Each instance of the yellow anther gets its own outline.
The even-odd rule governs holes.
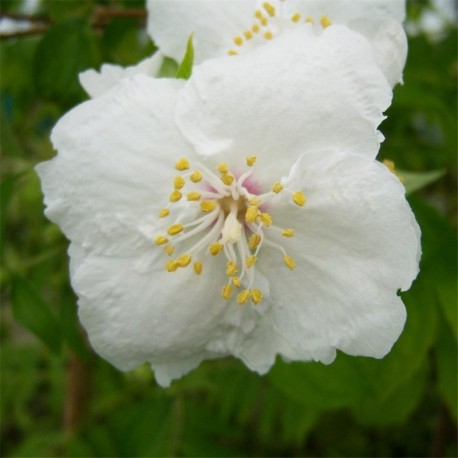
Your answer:
[[[313,18],[309,16],[309,17],[306,18],[305,22],[308,23],[312,24],[314,23],[314,19]]]
[[[170,194],[169,199],[170,202],[175,202],[179,201],[182,197],[182,193],[180,191],[176,190],[175,190]]]
[[[250,197],[248,200],[249,205],[258,208],[261,204],[261,200],[256,197]]]
[[[267,26],[268,22],[268,18],[266,17],[262,17],[260,21],[263,26]]]
[[[295,261],[294,260],[294,259],[287,255],[284,256],[284,261],[288,268],[292,270],[297,266]]]
[[[216,208],[216,202],[214,201],[204,200],[206,201],[202,201],[200,205],[202,211],[208,213],[212,211]]]
[[[264,35],[264,38],[267,40],[271,40],[273,37],[272,33],[270,31],[266,31]]]
[[[175,169],[179,170],[180,171],[188,170],[190,166],[188,159],[184,158],[182,158],[178,160],[175,165]]]
[[[275,7],[269,3],[268,2],[264,2],[266,3],[263,3],[263,7],[269,15],[269,16],[274,17],[275,15]]]
[[[256,156],[249,156],[246,158],[246,162],[247,166],[253,166],[256,161]]]
[[[291,17],[291,21],[297,23],[300,21],[301,17],[300,13],[296,13]]]
[[[218,242],[214,242],[209,245],[209,250],[212,256],[216,256],[217,255],[222,251],[223,247],[223,245],[222,244]]]
[[[224,298],[222,299],[228,300],[231,298],[232,292],[232,288],[230,284],[227,284],[223,286],[221,292],[221,296]]]
[[[232,56],[237,55],[238,55],[238,52],[232,49],[231,48],[228,52],[228,55]]]
[[[245,214],[245,218],[246,222],[256,222],[257,219],[260,212],[259,211],[257,207],[251,206],[249,207],[248,207]]]
[[[255,255],[251,255],[246,258],[246,264],[248,268],[249,268],[253,267],[257,260],[257,257]]]
[[[176,248],[173,246],[169,244],[164,247],[164,250],[167,255],[170,256],[175,252]]]
[[[203,263],[200,261],[196,261],[198,262],[194,262],[193,266],[194,270],[194,272],[198,275],[200,275],[202,273],[203,269]]]
[[[272,218],[270,214],[266,213],[261,213],[260,215],[260,219],[262,223],[266,226],[270,226],[272,223]]]
[[[326,28],[332,25],[332,21],[326,16],[321,16],[320,21],[321,24],[323,28]]]
[[[169,209],[165,208],[164,208],[162,209],[161,209],[159,213],[159,217],[162,218],[168,216],[170,213]]]
[[[176,176],[174,179],[174,186],[175,190],[178,190],[183,188],[185,184],[185,180],[184,178],[180,176]]]
[[[235,179],[233,175],[229,174],[222,174],[220,178],[221,178],[221,180],[225,185],[229,186],[233,183]]]
[[[249,237],[248,242],[248,244],[249,248],[253,250],[260,244],[262,239],[260,235],[258,234],[253,234]]]
[[[163,236],[157,236],[155,239],[156,246],[157,245],[161,245],[166,244],[169,240],[169,239]]]
[[[258,33],[260,30],[260,26],[258,24],[254,24],[252,27],[253,34],[254,33]]]
[[[179,264],[179,267],[186,267],[190,264],[192,259],[190,255],[186,254],[181,256],[177,259],[177,263]]]
[[[248,30],[244,32],[244,35],[247,40],[249,40],[253,38],[253,35],[251,31],[249,30]]]
[[[254,304],[258,304],[262,301],[263,297],[262,292],[258,289],[252,289],[251,292],[251,299]]]
[[[234,287],[239,288],[241,285],[241,281],[239,277],[234,276],[233,278],[232,276],[232,283]]]
[[[295,204],[302,207],[303,206],[305,205],[306,199],[303,193],[299,191],[293,194],[292,199]]]
[[[190,201],[198,201],[201,197],[201,193],[195,191],[193,192],[189,192],[187,195],[187,200]]]
[[[174,272],[178,269],[179,265],[177,261],[173,260],[167,262],[165,267],[168,272]]]
[[[167,229],[167,233],[172,236],[176,235],[183,231],[184,227],[182,224],[173,224]]]
[[[263,14],[261,10],[256,10],[254,15],[256,15],[254,16],[258,19],[261,19],[263,16]]]
[[[216,168],[217,171],[222,174],[227,174],[229,171],[229,167],[227,163],[220,163]]]
[[[238,268],[234,261],[228,261],[227,264],[226,275],[230,276],[231,277],[236,276],[234,275],[238,272]]]
[[[285,237],[290,238],[294,236],[295,234],[294,230],[290,228],[285,228],[287,229],[283,229],[281,235]]]
[[[203,176],[201,172],[197,171],[195,171],[191,174],[190,179],[193,183],[197,183],[201,181]]]
[[[237,36],[233,38],[234,43],[238,46],[242,46],[243,42],[243,38],[241,36]]]
[[[284,187],[282,183],[278,181],[276,181],[272,186],[272,190],[274,193],[278,193],[283,190]]]
[[[383,163],[392,173],[395,173],[395,164],[392,160],[385,159],[384,158]]]
[[[246,289],[242,291],[237,295],[237,302],[241,305],[246,303],[250,295],[250,291],[247,289]]]

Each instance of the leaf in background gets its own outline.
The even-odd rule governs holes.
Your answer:
[[[164,57],[163,62],[159,71],[158,76],[160,78],[175,78],[176,75],[178,70],[178,64],[173,59],[166,57]]]
[[[47,31],[37,48],[35,56],[35,78],[38,91],[42,97],[49,98],[67,106],[77,103],[85,98],[85,94],[78,81],[78,74],[85,69],[96,66],[97,62],[94,36],[87,22],[81,19],[67,19],[56,24]]]
[[[446,174],[444,170],[436,170],[434,171],[417,173],[413,172],[409,172],[401,170],[396,170],[396,174],[401,177],[402,177],[404,186],[407,194],[412,193],[429,185],[436,181]]]
[[[14,318],[22,325],[34,334],[46,344],[53,352],[57,353],[60,351],[62,339],[61,326],[57,319],[51,313],[47,304],[36,290],[25,280],[19,277],[15,277],[12,286],[12,305]]]
[[[67,0],[63,1],[49,0],[43,0],[40,6],[43,10],[43,13],[49,15],[52,20],[57,22],[69,18],[88,18],[96,6],[96,2],[84,0]]]
[[[192,73],[192,70],[194,58],[193,38],[193,34],[191,34],[188,40],[187,45],[186,52],[182,61],[178,69],[176,74],[176,78],[181,79],[185,79],[185,80],[189,79]]]

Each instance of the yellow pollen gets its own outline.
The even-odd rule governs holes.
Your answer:
[[[167,233],[172,236],[176,235],[183,231],[184,227],[182,224],[174,224],[167,229]]]
[[[267,40],[271,40],[273,37],[272,33],[270,31],[266,31],[264,35],[264,38]]]
[[[220,178],[221,178],[221,180],[224,184],[229,186],[233,183],[235,179],[233,175],[229,174],[222,174]]]
[[[251,299],[254,304],[258,304],[262,301],[263,297],[262,292],[258,289],[252,289],[251,292]]]
[[[179,201],[182,197],[182,193],[180,191],[176,190],[175,190],[170,194],[169,199],[170,202],[175,202]]]
[[[284,261],[287,266],[290,270],[293,270],[297,266],[295,261],[294,260],[294,259],[287,255],[284,256]]]
[[[261,213],[260,215],[260,219],[262,223],[266,226],[270,226],[272,223],[272,218],[270,214],[266,213]]]
[[[251,31],[249,30],[248,30],[244,32],[244,35],[247,40],[249,40],[253,38],[253,35]]]
[[[198,262],[194,262],[193,266],[194,270],[194,272],[198,275],[200,275],[202,273],[203,269],[203,263],[200,261],[196,261]]]
[[[180,176],[176,176],[174,179],[174,186],[175,190],[178,190],[183,188],[185,184],[185,180],[184,178]]]
[[[175,252],[176,248],[173,246],[169,244],[164,247],[164,250],[167,255],[170,256]]]
[[[249,268],[253,267],[257,260],[257,257],[255,255],[251,255],[246,258],[246,264],[248,268]]]
[[[173,260],[167,262],[165,267],[168,272],[174,272],[178,269],[179,265],[177,261]]]
[[[249,156],[246,158],[246,162],[247,166],[253,166],[256,161],[256,156]]]
[[[248,244],[249,248],[253,250],[254,249],[261,243],[261,236],[258,234],[253,234],[249,237]]]
[[[208,213],[212,211],[216,208],[216,202],[214,201],[204,200],[206,201],[202,201],[200,205],[202,211]]]
[[[238,46],[242,46],[243,44],[243,38],[240,36],[235,36],[233,40],[236,45]]]
[[[251,206],[249,207],[248,207],[245,214],[245,218],[246,222],[256,222],[257,219],[260,212],[259,211],[257,208],[258,207]]]
[[[195,192],[189,192],[187,195],[187,200],[190,201],[198,201],[200,199],[201,195],[201,193],[197,192],[193,191]]]
[[[195,171],[191,174],[190,178],[193,183],[197,183],[201,181],[203,176],[201,172],[197,171]]]
[[[185,255],[180,256],[177,260],[177,264],[178,263],[180,267],[186,267],[190,264],[192,259],[190,255],[185,254]]]
[[[232,277],[232,282],[234,287],[239,288],[241,286],[241,282],[239,277],[234,277],[236,276]]]
[[[171,213],[170,212],[167,208],[162,208],[164,209],[161,209],[159,213],[159,217],[162,218],[167,216]]]
[[[237,295],[237,302],[241,305],[246,303],[250,295],[250,291],[247,289],[246,289],[242,291]]]
[[[258,24],[254,24],[252,27],[252,31],[255,33],[258,33],[260,30],[260,28]]]
[[[263,16],[262,11],[260,10],[256,10],[254,15],[256,15],[254,16],[258,19],[261,19]]]
[[[321,24],[323,28],[326,28],[332,25],[332,21],[326,16],[321,16],[320,21]]]
[[[305,21],[307,23],[313,24],[314,23],[314,19],[311,17],[307,17]]]
[[[302,207],[303,206],[305,205],[306,199],[303,193],[299,191],[293,194],[292,199],[295,204]]]
[[[237,55],[238,55],[238,52],[234,50],[232,50],[232,49],[228,51],[228,55],[232,56]]]
[[[224,298],[222,299],[229,300],[231,297],[232,293],[232,289],[230,284],[227,284],[223,286],[221,292],[221,296]]]
[[[277,181],[272,185],[272,191],[275,193],[279,193],[284,187],[281,182]]]
[[[300,13],[296,13],[291,17],[291,21],[297,23],[300,21],[301,17]]]
[[[260,21],[263,26],[267,26],[268,22],[268,18],[266,17],[262,17],[260,20]]]
[[[227,263],[227,267],[226,274],[227,275],[231,277],[235,276],[238,271],[237,265],[232,261],[228,261]]]
[[[166,244],[169,240],[169,239],[163,236],[157,236],[155,239],[156,246],[157,245],[161,245]]]
[[[227,163],[220,163],[216,168],[217,171],[222,174],[225,174],[229,172],[229,167]]]
[[[269,15],[269,16],[274,17],[275,15],[275,7],[269,3],[268,2],[264,2],[266,3],[263,3],[263,7]]]
[[[290,228],[285,228],[287,229],[283,229],[281,235],[285,237],[290,238],[294,236],[295,234],[294,230]]]
[[[182,158],[178,160],[175,165],[175,169],[181,171],[188,170],[190,166],[189,163],[188,159],[184,158]]]
[[[248,199],[248,203],[252,206],[257,208],[261,205],[261,201],[257,198],[255,197],[251,197]]]
[[[217,255],[222,251],[223,247],[223,245],[222,244],[218,242],[214,242],[209,245],[209,250],[212,256],[216,256]]]

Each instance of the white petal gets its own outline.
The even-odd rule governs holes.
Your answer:
[[[189,36],[193,33],[195,51],[195,64],[200,63],[210,58],[226,55],[228,50],[233,46],[233,37],[250,28],[253,22],[253,15],[256,5],[256,1],[250,0],[219,0],[213,1],[197,0],[148,0],[147,6],[149,11],[148,30],[155,43],[165,55],[174,59],[179,62],[183,57]]]
[[[99,72],[93,69],[87,70],[79,74],[80,83],[91,98],[97,97],[110,89],[124,79],[139,74],[145,74],[151,76],[156,76],[163,62],[163,55],[158,51],[152,56],[145,59],[135,66],[122,67],[118,65],[108,64],[103,64]]]
[[[258,262],[275,274],[270,283],[272,309],[272,328],[286,340],[294,350],[308,357],[328,363],[332,361],[336,349],[355,355],[382,357],[389,351],[403,329],[406,314],[402,301],[397,295],[398,290],[407,290],[417,274],[420,254],[419,229],[404,196],[404,190],[397,177],[380,164],[358,155],[323,153],[304,154],[289,183],[295,190],[299,185],[308,197],[305,208],[276,213],[271,209],[275,224],[296,228],[296,237],[281,242],[288,252],[297,261],[297,267],[293,272],[282,266],[281,254],[264,251]]]
[[[170,155],[186,150],[186,146],[172,121],[177,89],[183,83],[175,80],[157,80],[141,75],[123,82],[104,95],[78,106],[61,119],[53,131],[52,138],[54,146],[59,152],[56,158],[37,166],[37,171],[40,176],[49,218],[60,225],[68,238],[79,243],[83,248],[105,253],[132,253],[143,250],[143,246],[151,243],[142,232],[142,227],[153,227],[160,205],[167,202],[167,195],[174,172]]]
[[[373,157],[377,154],[381,135],[376,128],[384,118],[382,113],[390,104],[392,90],[375,62],[372,50],[367,41],[358,34],[343,26],[329,27],[321,36],[316,36],[311,27],[285,34],[263,47],[243,56],[223,58],[207,62],[195,68],[193,76],[180,93],[177,103],[177,123],[198,153],[204,156],[217,156],[216,160],[230,157],[233,163],[242,162],[247,155],[254,154],[260,157],[259,164],[270,163],[276,176],[265,176],[276,179],[290,168],[292,161],[305,151],[320,149],[346,150]]]

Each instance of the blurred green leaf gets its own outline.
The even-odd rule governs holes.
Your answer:
[[[188,40],[185,54],[176,74],[176,78],[181,79],[185,79],[185,80],[189,79],[192,73],[194,58],[193,38],[193,34],[191,34]]]
[[[67,19],[56,24],[47,31],[37,48],[35,58],[35,77],[37,88],[42,97],[57,101],[65,106],[76,104],[85,98],[85,94],[78,81],[78,74],[85,69],[96,66],[98,62],[94,36],[87,22],[81,19]]]
[[[42,298],[32,285],[25,280],[17,276],[13,279],[12,292],[13,317],[22,325],[33,333],[49,347],[53,352],[58,353],[61,347],[62,336],[60,324],[50,311],[48,305]]]
[[[433,183],[445,175],[445,170],[439,170],[427,172],[409,172],[401,170],[396,170],[397,175],[403,178],[403,183],[407,194],[410,194],[427,186]]]
[[[159,68],[158,77],[161,78],[175,78],[176,75],[178,70],[178,65],[173,59],[166,57],[164,57],[163,62],[160,69]]]
[[[87,18],[93,12],[97,2],[94,0],[67,0],[63,1],[55,0],[42,0],[40,7],[43,13],[49,15],[52,20],[59,21],[70,18]]]

